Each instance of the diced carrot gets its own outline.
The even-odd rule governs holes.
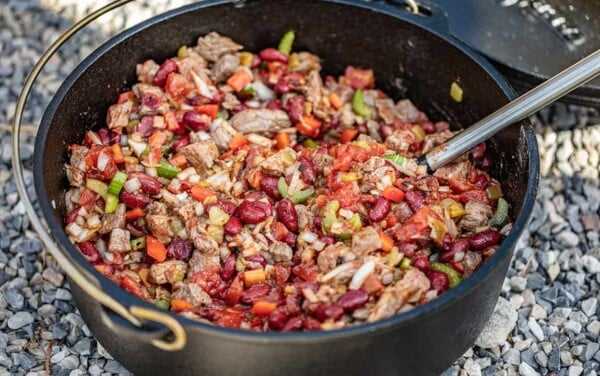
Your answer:
[[[145,215],[144,211],[140,208],[136,208],[126,212],[126,220],[135,220],[144,216]]]
[[[258,171],[253,174],[250,174],[247,179],[249,184],[255,189],[259,189],[260,187],[260,182],[262,178],[262,173],[259,171]]]
[[[285,239],[289,232],[286,226],[281,223],[281,222],[277,221],[273,221],[271,227],[273,234],[274,238],[277,240],[282,241]]]
[[[357,136],[358,132],[358,130],[353,128],[348,128],[343,130],[340,137],[340,141],[343,143],[347,143],[351,141]]]
[[[168,133],[166,132],[160,131],[156,131],[149,137],[148,141],[151,148],[159,148],[166,142],[168,137]]]
[[[284,132],[281,132],[276,135],[276,145],[277,149],[283,149],[290,145],[290,139],[289,134]]]
[[[230,149],[235,150],[236,150],[248,144],[248,141],[244,135],[240,133],[238,133],[231,139],[229,145]]]
[[[116,163],[123,163],[124,161],[124,156],[122,152],[121,146],[118,144],[113,144],[112,147],[113,157]]]
[[[205,104],[203,105],[199,105],[194,107],[195,111],[199,113],[208,115],[209,116],[213,119],[215,119],[217,115],[219,109],[219,105],[215,104]]]
[[[267,316],[271,314],[277,307],[277,304],[272,302],[264,301],[258,301],[256,302],[255,302],[251,309],[252,313],[258,316]]]
[[[385,188],[382,195],[388,200],[395,202],[400,202],[404,199],[405,193],[400,189],[392,186],[388,186],[390,187]]]
[[[171,158],[170,163],[178,167],[181,167],[186,165],[187,164],[187,160],[184,155],[180,154],[178,154]]]
[[[163,262],[166,258],[167,254],[167,250],[164,244],[157,239],[151,236],[147,235],[146,238],[146,246],[147,254],[155,260],[159,262]]]
[[[239,69],[227,80],[227,84],[232,87],[235,91],[239,92],[245,88],[252,80],[251,75],[244,69]]]
[[[394,242],[392,238],[386,234],[382,232],[380,233],[380,237],[382,244],[382,250],[386,252],[389,252],[394,246]]]
[[[378,292],[382,290],[383,290],[384,286],[383,285],[380,281],[376,274],[372,273],[365,280],[362,286],[362,289],[366,291],[370,295]]]
[[[343,105],[343,103],[340,97],[335,93],[331,93],[329,97],[329,100],[332,106],[337,110],[339,110]]]
[[[207,188],[198,185],[191,188],[190,191],[191,194],[194,199],[200,202],[202,202],[208,197],[216,195],[217,194],[213,191]]]
[[[321,123],[320,121],[311,115],[304,115],[301,120],[296,126],[297,130],[303,135],[310,137],[317,137],[319,134]]]
[[[162,151],[160,147],[151,147],[148,156],[148,162],[150,166],[157,166],[160,162],[162,158]]]
[[[318,207],[324,207],[328,201],[330,199],[326,196],[328,195],[321,194],[319,195],[318,195],[316,199],[316,203]]]
[[[117,103],[120,104],[121,104],[130,100],[133,100],[135,97],[133,91],[128,91],[121,93],[118,97]]]
[[[172,299],[170,303],[171,307],[171,310],[178,312],[184,311],[192,308],[192,305],[188,302],[182,299]]]
[[[245,271],[244,274],[244,281],[247,287],[256,284],[264,282],[266,279],[266,274],[264,270],[262,269],[255,269],[253,270]]]

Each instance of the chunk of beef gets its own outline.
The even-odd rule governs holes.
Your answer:
[[[219,59],[213,66],[211,72],[211,77],[215,83],[219,83],[226,80],[236,71],[239,66],[239,57],[235,55],[231,54],[227,54],[219,58]]]
[[[409,99],[405,99],[398,102],[395,107],[395,112],[397,116],[402,122],[411,123],[416,122],[420,120],[424,120],[424,116]]]
[[[473,200],[466,203],[465,208],[465,213],[460,222],[459,225],[461,229],[471,232],[476,230],[479,227],[486,226],[493,213],[493,211],[490,205],[477,201]]]
[[[352,238],[352,252],[360,256],[365,255],[376,250],[381,248],[382,244],[381,239],[377,231],[373,227],[369,226],[354,234]]]
[[[294,61],[294,64],[290,65],[290,71],[301,72],[307,72],[313,70],[320,71],[321,67],[319,57],[313,54],[306,52],[300,52],[292,54],[291,60]]]
[[[127,252],[131,250],[130,235],[129,231],[118,228],[112,230],[109,241],[108,249],[112,252]]]
[[[180,299],[185,301],[189,303],[193,306],[208,305],[212,303],[212,299],[210,297],[198,284],[191,282],[183,282],[177,283],[174,287],[174,291],[172,295],[172,299]]]
[[[236,113],[231,120],[231,125],[240,132],[245,133],[271,132],[275,132],[291,126],[291,123],[287,113],[281,110],[257,109],[249,109]]]
[[[168,215],[160,214],[148,214],[145,218],[148,227],[151,233],[159,240],[164,243],[168,243],[173,235],[174,235],[170,227],[170,218]]]
[[[150,274],[154,282],[160,285],[168,283],[173,284],[180,282],[184,280],[187,269],[187,265],[185,262],[177,260],[170,260],[159,263],[154,263],[150,268]]]
[[[186,79],[191,80],[193,79],[191,72],[202,75],[206,76],[207,66],[205,59],[193,50],[188,48],[187,50],[187,54],[184,58],[180,58],[175,60],[179,71]]]
[[[195,167],[198,173],[202,173],[209,169],[213,166],[214,162],[219,156],[219,152],[217,146],[213,140],[206,140],[193,143],[181,149],[181,153],[185,156],[188,162]]]
[[[229,149],[229,145],[232,139],[238,132],[230,125],[228,121],[220,118],[216,118],[210,126],[210,132],[211,136],[216,144],[220,149],[225,150]]]
[[[221,56],[239,51],[244,47],[236,43],[231,39],[214,32],[212,32],[198,39],[196,50],[202,57],[211,62],[216,62]]]
[[[191,230],[190,236],[196,249],[197,249],[203,253],[207,254],[218,255],[218,250],[219,246],[217,242],[206,234],[204,231],[200,230],[197,226]]]
[[[170,107],[169,106],[168,100],[164,92],[158,87],[152,85],[140,83],[133,86],[133,91],[140,102],[139,112],[140,116],[149,115],[163,114],[169,111]]]
[[[259,164],[260,167],[265,170],[270,174],[279,176],[284,174],[285,170],[290,166],[296,161],[296,152],[291,148],[287,147],[287,148],[281,150],[268,157]]]
[[[458,180],[462,182],[466,182],[471,166],[470,161],[467,160],[456,163],[451,163],[445,166],[439,168],[434,172],[434,176],[446,180]]]
[[[114,129],[123,128],[127,126],[129,122],[129,117],[132,111],[133,107],[133,101],[126,101],[119,104],[115,104],[111,105],[108,109],[106,122],[109,129]]]
[[[445,130],[445,131],[433,133],[426,136],[424,142],[422,152],[426,153],[433,149],[436,146],[440,145],[444,143],[448,140],[453,137],[453,133],[449,130]]]
[[[397,115],[394,102],[388,98],[381,98],[375,100],[375,106],[378,112],[380,118],[387,124],[393,124],[395,119],[396,119]]]
[[[114,213],[108,214],[104,214],[102,219],[102,223],[101,227],[99,231],[100,234],[106,234],[117,228],[124,228],[125,226],[126,220],[125,216],[126,212],[126,208],[125,204],[119,204],[116,209]]]
[[[381,297],[377,302],[374,308],[368,317],[368,321],[371,322],[390,317],[398,312],[398,310],[408,303],[415,303],[419,301],[430,288],[430,281],[424,273],[417,269],[413,268],[408,270],[402,278],[395,284],[385,289]]]
[[[89,150],[87,147],[79,145],[71,145],[69,149],[71,153],[70,159],[70,163],[65,166],[67,177],[71,186],[80,187],[84,184],[86,167],[85,158]]]
[[[154,60],[150,59],[151,60],[147,60],[142,64],[137,64],[136,69],[137,76],[139,81],[146,84],[152,84],[155,76],[158,71],[160,67]]]
[[[276,241],[269,247],[268,252],[273,258],[274,262],[288,262],[292,260],[293,252],[291,247],[287,244],[279,241]]]
[[[388,148],[401,153],[406,153],[409,149],[411,144],[416,141],[416,137],[414,133],[409,130],[403,129],[395,130],[385,141],[385,143]]]
[[[192,256],[189,261],[189,275],[193,275],[201,271],[206,270],[210,270],[215,268],[220,267],[220,259],[217,253],[206,253],[197,250],[193,252]]]
[[[319,253],[317,259],[317,263],[321,272],[326,273],[335,268],[337,264],[342,258],[346,253],[350,252],[350,250],[345,244],[341,242],[336,243],[328,246]]]

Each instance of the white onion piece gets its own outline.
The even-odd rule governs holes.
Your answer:
[[[197,73],[192,70],[190,70],[190,75],[192,76],[194,83],[200,94],[201,95],[210,99],[214,98],[213,97],[213,93],[207,84],[207,83],[203,81],[201,77],[199,77]]]
[[[352,279],[349,285],[349,289],[354,290],[359,289],[370,274],[374,271],[375,267],[375,262],[371,260],[366,262],[357,270]]]
[[[105,170],[110,160],[110,156],[103,152],[101,152],[98,157],[97,164],[97,166],[98,170],[103,171]]]
[[[353,262],[349,262],[341,265],[332,270],[326,274],[321,278],[321,282],[325,283],[326,282],[334,278],[338,275],[342,273],[347,272],[354,269],[355,267]]]
[[[130,179],[125,182],[124,187],[126,191],[131,193],[136,191],[141,188],[141,183],[138,178],[132,178],[134,179]]]
[[[314,233],[309,231],[304,231],[300,234],[299,239],[307,243],[312,243],[316,240],[318,239],[317,234]]]
[[[263,83],[260,81],[256,81],[251,84],[251,85],[254,89],[258,98],[263,101],[269,101],[274,99],[275,95],[273,91]]]
[[[137,156],[140,157],[146,149],[147,146],[146,143],[142,142],[135,141],[130,138],[128,142],[129,145]]]

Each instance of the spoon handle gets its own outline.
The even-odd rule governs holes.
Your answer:
[[[419,160],[425,162],[429,169],[433,171],[450,162],[477,145],[485,141],[504,128],[531,115],[582,85],[588,82],[600,74],[600,49],[562,71],[548,80],[527,92],[471,126],[454,137],[446,143],[435,148]]]

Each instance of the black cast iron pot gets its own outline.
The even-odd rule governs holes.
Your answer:
[[[275,44],[285,30],[294,29],[297,33],[296,50],[308,50],[321,56],[326,73],[339,74],[346,65],[373,67],[379,87],[396,97],[407,95],[434,119],[449,119],[455,128],[467,126],[505,104],[514,94],[503,77],[489,64],[458,41],[445,35],[441,18],[413,15],[391,2],[258,0],[253,1],[204,1],[153,18],[111,39],[78,66],[62,86],[46,111],[37,136],[35,154],[35,186],[43,214],[56,241],[76,266],[99,281],[101,289],[126,307],[136,306],[157,309],[127,293],[96,272],[69,241],[63,229],[63,196],[68,186],[63,167],[67,159],[66,145],[80,142],[85,131],[103,125],[107,108],[125,88],[134,83],[136,64],[150,58],[160,61],[175,54],[180,45],[195,43],[197,36],[215,30],[245,45],[247,50],[256,51]],[[162,326],[151,324],[138,328],[102,306],[72,282],[75,302],[88,326],[107,350],[130,370],[139,375],[432,375],[440,373],[473,344],[493,310],[516,243],[531,213],[538,183],[538,153],[535,136],[527,122],[505,129],[492,140],[493,174],[504,184],[506,197],[512,206],[514,227],[494,256],[472,276],[434,301],[381,322],[328,332],[296,333],[257,333],[216,327],[172,315],[187,333],[187,344],[179,351],[163,351],[150,344],[153,339],[170,336]],[[450,84],[457,80],[465,93],[463,103],[456,103],[449,96]]]

